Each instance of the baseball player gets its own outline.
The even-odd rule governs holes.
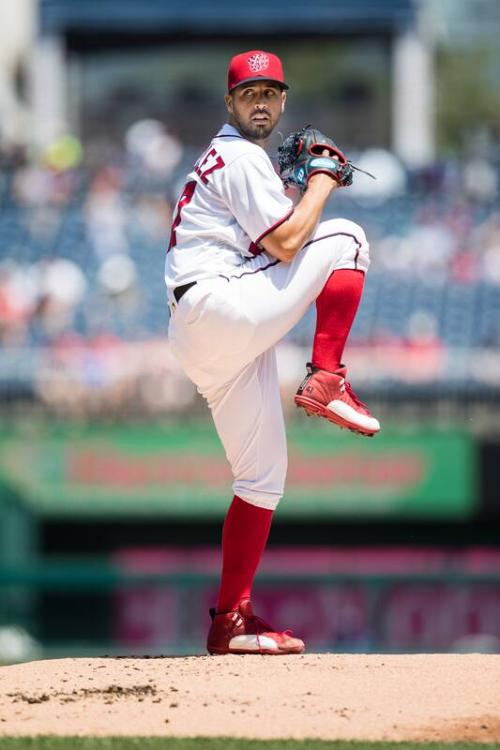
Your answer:
[[[297,405],[342,427],[370,436],[380,431],[379,423],[359,400],[346,380],[346,368],[342,363],[343,349],[358,307],[369,262],[369,249],[363,228],[346,219],[320,220],[325,203],[335,189],[350,182],[346,160],[327,148],[302,154],[290,178],[304,193],[294,206],[265,151],[266,142],[284,111],[287,88],[280,59],[267,51],[254,50],[234,56],[229,64],[226,103],[228,118],[190,172],[175,209],[166,261],[166,281],[170,309],[169,338],[172,351],[209,406],[234,477],[234,496],[223,526],[221,584],[216,608],[210,611],[212,620],[207,643],[209,653],[295,654],[304,651],[304,643],[289,632],[276,630],[252,612],[251,586],[268,537],[273,514],[283,493],[287,466],[287,454],[274,347],[315,301],[318,316],[310,365],[295,398]]]

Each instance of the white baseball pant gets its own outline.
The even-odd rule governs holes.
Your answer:
[[[177,304],[169,295],[170,310],[169,339],[173,353],[208,404],[234,477],[233,493],[255,506],[274,510],[283,494],[287,467],[286,439],[280,397],[274,345],[291,330],[318,296],[333,270],[354,269],[366,272],[369,266],[369,247],[363,228],[348,219],[334,219],[320,223],[315,233],[288,265],[263,253],[238,268],[229,268],[227,274],[201,281],[187,291]]]

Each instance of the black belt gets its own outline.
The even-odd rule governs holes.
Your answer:
[[[179,303],[180,300],[185,293],[198,282],[195,281],[190,283],[177,287],[173,290],[173,294],[177,303]]]

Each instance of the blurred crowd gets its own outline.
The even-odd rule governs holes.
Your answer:
[[[144,120],[130,127],[122,145],[104,153],[84,147],[72,136],[62,136],[36,157],[23,153],[0,155],[0,379],[14,380],[23,360],[29,377],[35,353],[50,352],[60,371],[69,358],[93,355],[93,367],[83,368],[91,388],[109,376],[110,355],[125,344],[156,341],[164,348],[168,316],[163,280],[163,263],[173,206],[196,154],[173,137],[159,121]],[[472,155],[468,160],[445,160],[417,173],[407,172],[394,156],[378,148],[354,156],[355,163],[376,175],[377,181],[359,173],[351,190],[338,192],[328,208],[329,215],[343,215],[362,224],[371,242],[372,266],[366,282],[365,294],[352,335],[353,344],[360,346],[407,345],[468,349],[476,347],[493,348],[500,346],[500,227],[499,170],[494,160]],[[288,337],[288,344],[308,345],[315,319],[313,310]]]
[[[120,153],[109,154],[107,160],[89,165],[84,161],[82,150],[71,141],[45,153],[34,163],[19,157],[2,166],[0,187],[0,341],[3,346],[28,346],[51,345],[68,336],[86,341],[103,334],[125,340],[145,338],[165,330],[166,318],[162,280],[162,262],[172,209],[174,170],[182,155],[182,147],[172,138],[161,132],[159,123],[140,123],[143,133],[131,128],[127,138],[127,147]],[[141,139],[147,142],[141,150]],[[157,147],[151,150],[156,137]]]

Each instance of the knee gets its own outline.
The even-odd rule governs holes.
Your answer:
[[[343,220],[345,224],[345,233],[351,235],[354,246],[355,258],[355,266],[357,270],[367,272],[370,264],[370,250],[368,241],[364,229],[358,224],[349,220]]]
[[[332,248],[335,259],[335,268],[354,268],[366,272],[370,264],[369,245],[364,229],[357,223],[348,219],[339,218],[322,222],[320,226],[320,237],[327,238],[332,240]]]
[[[277,461],[270,465],[260,473],[258,477],[247,478],[245,477],[236,477],[233,486],[234,495],[237,495],[247,502],[258,507],[274,510],[276,509],[283,495],[287,468],[286,454],[282,459]]]
[[[343,220],[345,223],[347,233],[351,234],[354,241],[359,244],[360,248],[366,246],[366,252],[368,252],[368,241],[363,227],[355,222],[348,220]]]
[[[355,222],[344,218],[338,218],[334,219],[328,220],[320,223],[321,233],[324,236],[328,234],[335,236],[351,238],[357,245],[368,245],[366,234],[363,228]]]

